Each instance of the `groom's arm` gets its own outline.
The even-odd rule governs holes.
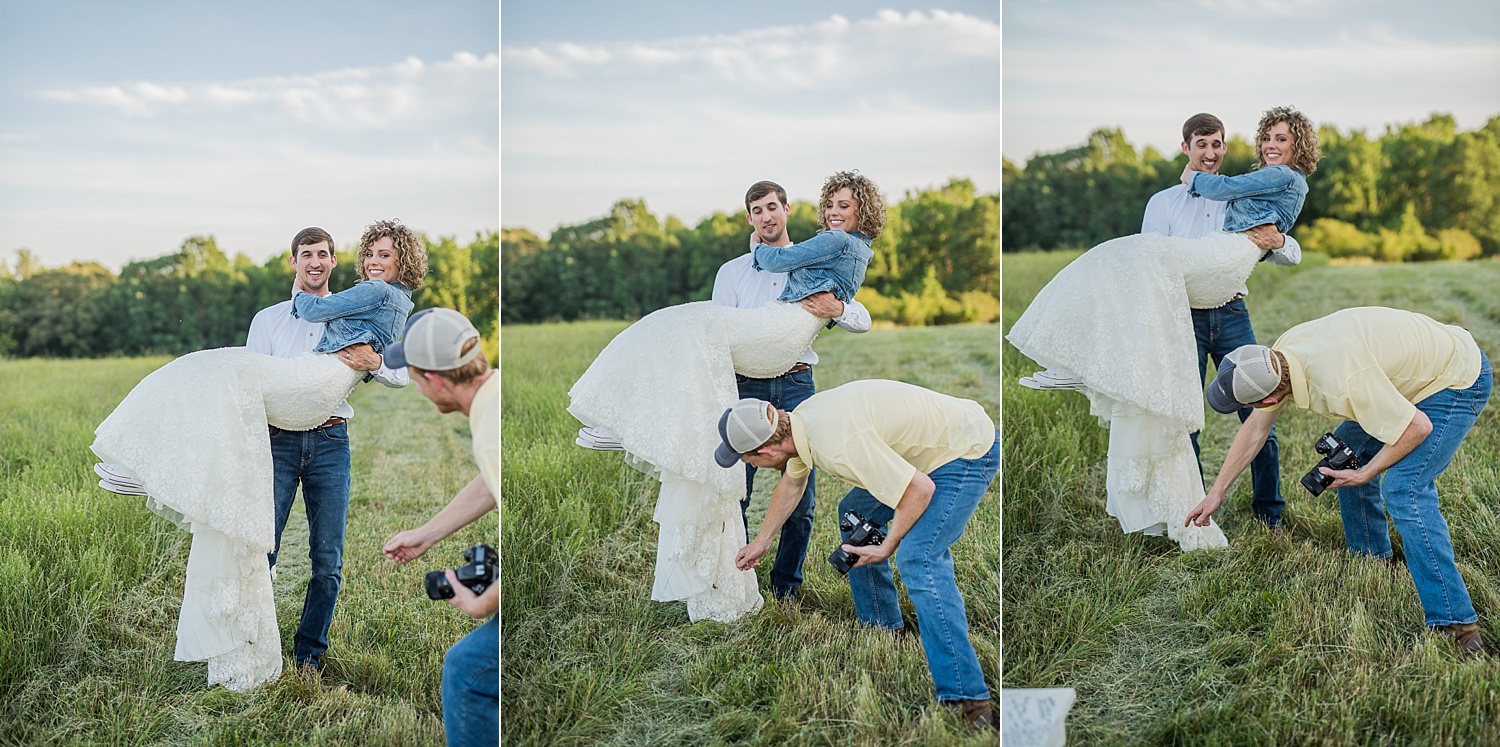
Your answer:
[[[756,539],[740,550],[736,557],[736,565],[739,570],[748,570],[758,565],[759,558],[768,550],[771,537],[776,536],[784,523],[799,503],[806,486],[809,474],[798,478],[784,472],[774,491],[765,517]]]

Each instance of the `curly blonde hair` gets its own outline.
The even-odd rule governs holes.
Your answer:
[[[397,281],[414,292],[421,287],[428,270],[428,260],[424,245],[420,237],[400,223],[398,219],[378,221],[368,226],[361,237],[356,259],[356,272],[361,281],[368,280],[363,260],[372,254],[371,246],[381,238],[390,237],[397,252]]]
[[[844,188],[849,188],[857,204],[857,230],[874,240],[882,233],[886,215],[885,205],[875,184],[866,177],[854,171],[839,171],[828,177],[823,186],[819,202],[818,221],[822,228],[827,229],[826,216],[823,208],[830,202],[834,194]]]
[[[1281,122],[1286,122],[1294,139],[1292,157],[1287,165],[1305,175],[1314,173],[1321,156],[1316,127],[1307,117],[1291,106],[1282,106],[1266,111],[1259,123],[1256,135],[1256,168],[1266,166],[1260,150],[1260,144],[1270,128]]]

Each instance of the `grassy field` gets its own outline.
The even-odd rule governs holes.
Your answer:
[[[506,745],[908,745],[991,744],[994,737],[974,736],[937,706],[919,640],[901,640],[857,626],[846,582],[823,560],[837,542],[833,508],[848,488],[830,478],[819,478],[817,515],[799,604],[767,603],[765,610],[734,623],[689,622],[684,604],[650,602],[656,529],[651,519],[656,482],[624,466],[619,453],[587,451],[572,444],[578,425],[565,411],[568,389],[623,322],[511,327],[502,330],[504,452],[502,466],[504,595],[502,603],[502,729]],[[857,378],[899,379],[979,401],[994,415],[998,404],[997,325],[876,331],[860,336],[828,331],[819,342],[818,386],[823,389]],[[983,502],[954,552],[959,584],[966,597],[972,637],[993,688],[999,673],[999,486]],[[775,476],[762,471],[750,522],[757,525]],[[768,592],[768,562],[759,570],[761,590]]]
[[[1345,551],[1335,491],[1313,498],[1297,482],[1316,461],[1311,442],[1337,422],[1296,410],[1281,418],[1282,492],[1288,498],[1286,538],[1260,530],[1250,517],[1248,477],[1243,477],[1217,516],[1232,543],[1228,550],[1182,554],[1166,539],[1123,534],[1104,510],[1106,433],[1089,414],[1084,396],[1032,391],[1011,383],[1036,367],[1008,344],[1003,351],[1003,507],[1005,687],[1076,687],[1079,696],[1068,723],[1074,744],[1261,745],[1472,745],[1500,743],[1500,661],[1460,659],[1451,646],[1428,632],[1407,570],[1355,559]],[[1469,328],[1486,352],[1500,351],[1500,263],[1483,262],[1385,266],[1331,266],[1311,256],[1297,269],[1262,265],[1251,279],[1250,307],[1258,338],[1267,345],[1292,325],[1350,306],[1381,305],[1409,309]],[[1500,642],[1500,458],[1500,409],[1493,401],[1438,484],[1460,566],[1491,645]],[[1004,255],[1004,325],[1012,324],[1041,285],[1078,253]],[[1237,419],[1210,413],[1203,439],[1205,469],[1211,482],[1237,427]]]
[[[465,418],[441,415],[413,388],[360,387],[352,399],[353,486],[341,592],[322,681],[290,673],[291,638],[300,614],[307,573],[306,523],[298,501],[283,539],[277,609],[288,675],[244,694],[205,686],[205,665],[172,661],[189,536],[148,512],[140,499],[103,492],[92,473],[91,431],[138,380],[166,360],[0,361],[0,745],[442,745],[439,685],[443,651],[477,623],[422,593],[423,573],[462,562],[461,551],[475,540],[494,541],[499,522],[493,514],[451,538],[406,568],[381,557],[380,546],[389,535],[424,522],[475,474]]]

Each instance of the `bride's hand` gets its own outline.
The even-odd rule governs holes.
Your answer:
[[[1183,526],[1186,527],[1194,524],[1204,528],[1210,524],[1212,514],[1221,506],[1222,499],[1213,495],[1209,495],[1188,513]]]
[[[758,566],[760,558],[764,555],[768,548],[768,543],[761,543],[758,539],[743,547],[736,555],[735,564],[738,570],[746,571]]]
[[[1190,186],[1193,178],[1193,174],[1198,173],[1192,169],[1190,164],[1184,166],[1184,168],[1180,179],[1183,184]]]

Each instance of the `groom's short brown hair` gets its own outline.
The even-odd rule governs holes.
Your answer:
[[[314,226],[303,229],[296,234],[291,243],[290,251],[293,258],[297,255],[299,247],[312,245],[322,242],[327,242],[329,251],[333,252],[335,248],[331,235],[323,228]]]
[[[748,214],[751,203],[757,201],[774,192],[778,197],[779,202],[783,205],[788,205],[788,199],[784,188],[775,182],[767,181],[759,181],[752,185],[747,192],[745,198],[745,206]]]
[[[1196,136],[1218,133],[1227,135],[1222,121],[1214,115],[1206,113],[1200,113],[1192,116],[1185,122],[1182,129],[1183,143],[1188,143]]]

